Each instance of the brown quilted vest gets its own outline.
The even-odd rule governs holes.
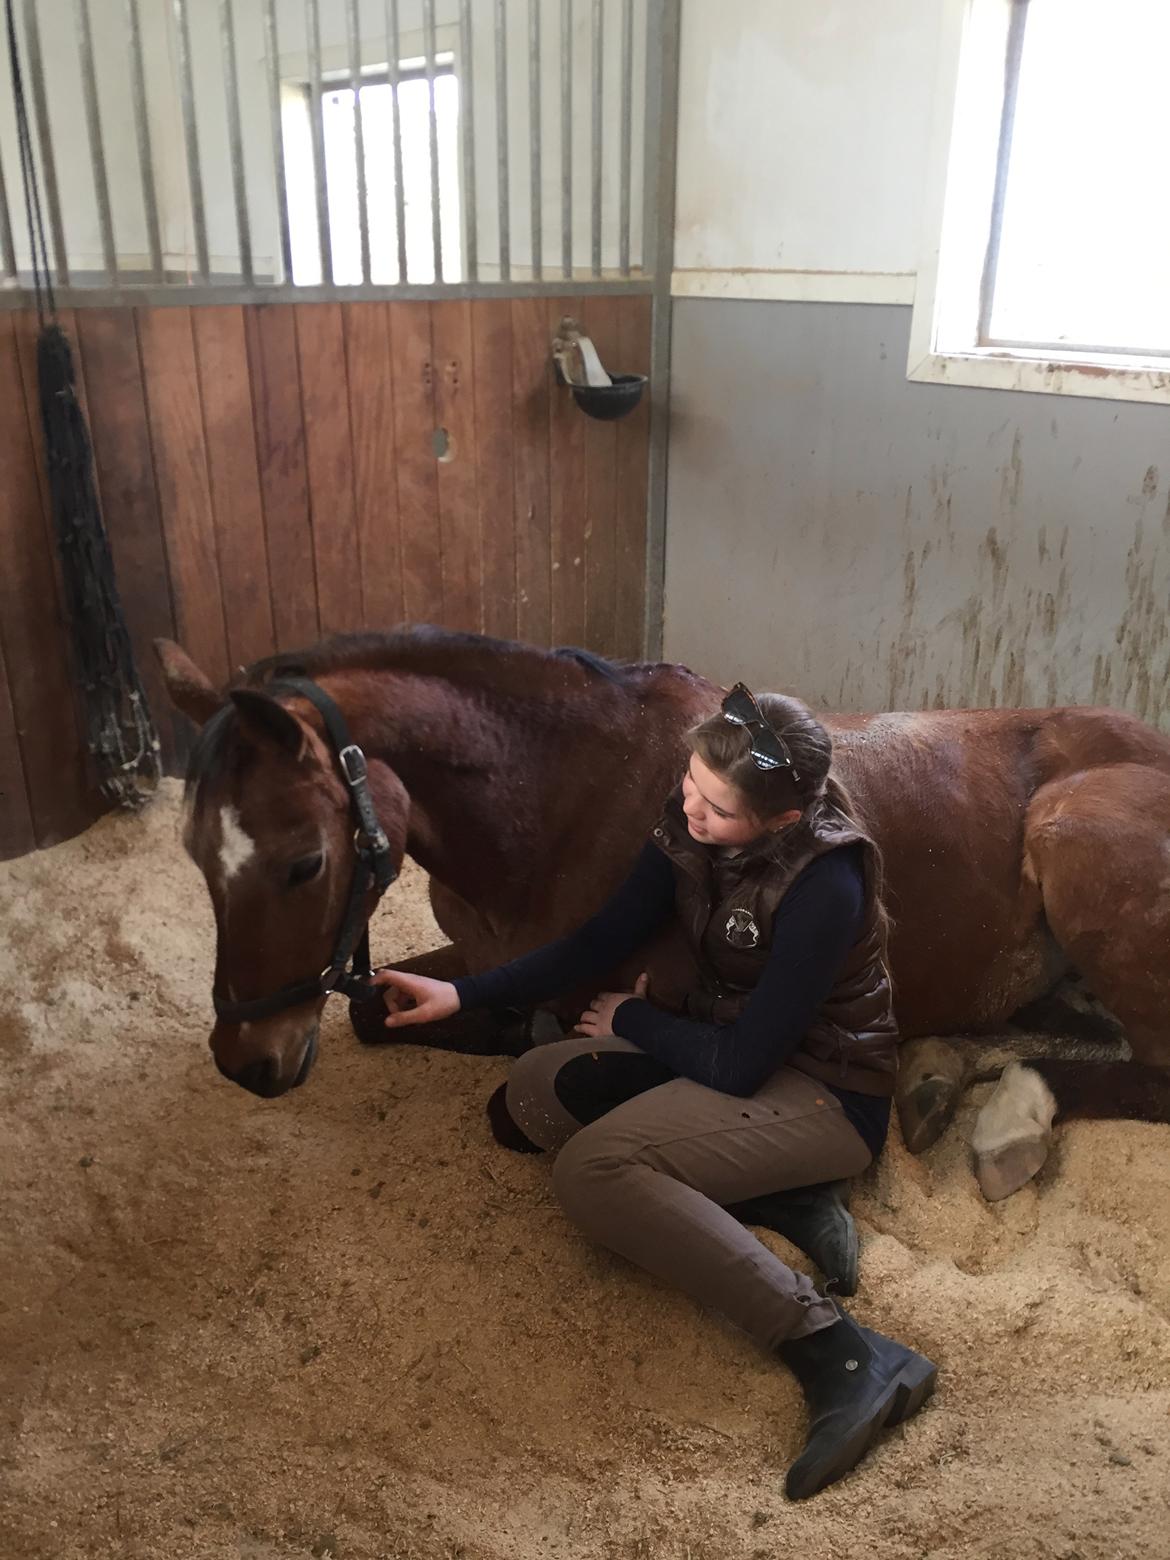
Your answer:
[[[897,1034],[887,962],[885,928],[874,886],[873,844],[866,835],[827,800],[821,800],[812,816],[778,838],[769,836],[730,857],[702,845],[689,836],[680,793],[673,793],[651,837],[674,866],[677,922],[673,937],[662,940],[649,961],[651,1001],[706,1022],[729,1023],[740,1015],[769,958],[773,917],[789,886],[813,859],[835,848],[859,843],[865,846],[867,896],[862,930],[830,993],[788,1064],[836,1088],[887,1096],[893,1092],[897,1063]]]

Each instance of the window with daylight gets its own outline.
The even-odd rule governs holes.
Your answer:
[[[423,59],[402,61],[396,88],[385,70],[364,73],[359,90],[367,198],[371,282],[382,284],[435,282],[432,206],[430,92]],[[347,76],[344,82],[326,79],[320,96],[333,282],[344,285],[362,282],[361,243],[354,92]],[[282,120],[294,284],[310,285],[322,282],[316,203],[311,87],[301,81],[283,85]],[[459,174],[459,87],[451,53],[436,55],[434,90],[443,281],[463,280]],[[405,247],[408,274],[400,276],[395,179],[394,120],[395,94],[400,128]]]
[[[942,193],[937,261],[920,275],[910,377],[1143,399],[1170,399],[1170,205],[1162,200],[1163,170],[1170,152],[1170,124],[1165,115],[1165,77],[1170,64],[1170,5],[1161,0],[1024,0],[967,0],[951,97],[953,108]]]

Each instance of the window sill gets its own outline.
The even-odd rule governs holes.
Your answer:
[[[917,356],[912,349],[906,378],[916,382],[1163,404],[1170,404],[1170,363],[1163,367],[1150,365],[1136,366],[1099,361],[1065,360],[1000,349],[955,353],[928,352]]]

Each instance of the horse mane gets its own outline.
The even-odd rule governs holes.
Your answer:
[[[486,687],[507,697],[530,697],[543,694],[561,698],[569,691],[564,674],[570,671],[582,692],[601,682],[624,689],[649,663],[616,662],[576,646],[547,650],[531,645],[428,625],[414,625],[380,633],[336,634],[302,650],[279,653],[253,662],[235,681],[234,686],[260,688],[285,676],[318,677],[339,671],[396,671],[437,678],[462,687]],[[202,780],[230,761],[236,726],[234,705],[229,701],[202,726],[189,753],[185,779],[189,796]]]
[[[546,650],[530,645],[427,625],[415,625],[383,633],[336,634],[306,649],[264,657],[245,670],[242,681],[245,686],[263,686],[266,682],[291,675],[314,677],[345,670],[396,670],[440,678],[458,686],[489,684],[494,690],[517,697],[545,690],[547,674],[575,665],[586,674],[583,683],[596,677],[623,686],[637,664],[619,664],[577,647]],[[556,691],[564,692],[563,675],[556,679]]]
[[[235,725],[235,706],[228,702],[211,716],[198,731],[188,756],[185,778],[185,794],[190,798],[201,781],[213,772],[217,772],[226,759]]]

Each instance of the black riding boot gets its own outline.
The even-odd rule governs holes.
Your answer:
[[[934,1388],[937,1370],[929,1359],[839,1313],[839,1321],[812,1334],[780,1344],[778,1353],[798,1378],[809,1409],[810,1425],[805,1448],[787,1472],[786,1493],[791,1500],[805,1498],[834,1482],[855,1466],[882,1429],[903,1422],[919,1409]]]
[[[838,1181],[761,1196],[728,1206],[727,1210],[742,1222],[771,1229],[805,1253],[816,1265],[829,1288],[839,1295],[851,1297],[857,1290],[859,1245],[856,1229],[846,1203],[848,1182]]]

